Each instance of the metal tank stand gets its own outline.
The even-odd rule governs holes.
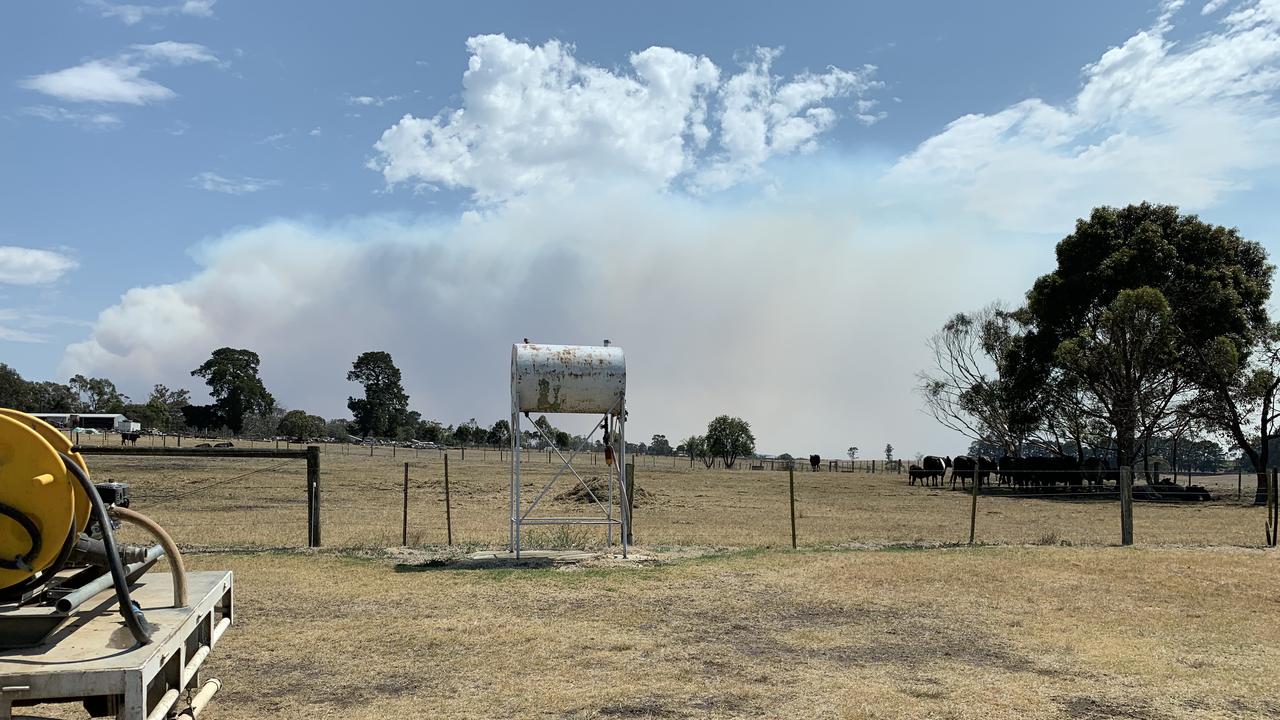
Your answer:
[[[521,557],[524,526],[567,525],[605,525],[607,544],[613,545],[613,533],[616,526],[623,556],[627,558],[630,504],[626,473],[625,407],[625,362],[620,348],[607,347],[538,345],[527,343],[513,346],[511,421],[511,471],[509,549],[517,559]],[[522,432],[521,416],[529,418],[529,412],[588,414],[601,413],[601,419],[581,445],[567,455],[534,421],[529,423],[540,435],[547,448],[560,457],[560,466],[526,506],[522,496],[521,466]],[[576,517],[534,515],[546,495],[562,479],[571,476],[587,491],[596,514]],[[604,498],[597,497],[573,463],[583,449],[588,448],[602,429],[616,462],[605,467],[607,494]]]

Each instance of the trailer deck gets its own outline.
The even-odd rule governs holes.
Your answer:
[[[151,571],[132,587],[132,597],[141,607],[152,632],[152,643],[137,647],[116,606],[114,589],[105,590],[71,613],[67,622],[40,645],[22,649],[0,651],[0,720],[11,720],[13,708],[43,703],[83,702],[94,716],[114,716],[122,720],[149,720],[166,717],[176,706],[183,691],[198,688],[201,665],[233,620],[233,574],[229,571],[190,572],[187,576],[190,607],[173,609],[173,584],[168,572]]]

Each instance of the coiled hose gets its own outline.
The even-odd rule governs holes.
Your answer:
[[[110,572],[116,592],[118,602],[127,627],[136,641],[141,645],[149,644],[151,640],[140,612],[131,599],[126,573],[120,559],[111,524],[111,519],[97,489],[81,467],[69,455],[59,452],[65,465],[80,484],[90,501],[95,518],[100,526]]]
[[[20,525],[29,536],[30,548],[28,552],[11,560],[5,559],[0,559],[0,568],[29,571],[33,570],[31,564],[38,555],[42,547],[42,536],[37,526],[26,514],[4,503],[0,503],[0,515],[6,516]]]

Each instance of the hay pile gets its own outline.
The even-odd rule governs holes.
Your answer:
[[[591,493],[603,504],[607,502],[609,495],[609,485],[608,481],[597,476],[592,476],[585,479],[585,488],[583,483],[575,482],[573,486],[555,496],[555,500],[566,502],[583,503],[593,503]],[[653,494],[636,485],[633,489],[634,496],[633,504],[637,506],[654,500]],[[617,492],[616,485],[614,491],[616,496]],[[586,488],[590,487],[590,495]]]

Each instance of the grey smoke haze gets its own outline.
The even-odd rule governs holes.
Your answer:
[[[945,446],[950,452],[961,442],[919,413],[913,374],[924,365],[923,339],[953,311],[1019,292],[1046,259],[1046,247],[1017,246],[994,277],[986,259],[968,251],[963,229],[942,237],[882,228],[862,218],[852,187],[828,187],[823,197],[808,191],[722,207],[628,186],[593,193],[523,202],[449,222],[371,217],[320,227],[286,219],[231,233],[200,248],[201,273],[182,283],[131,290],[99,319],[91,340],[69,347],[62,370],[106,374],[138,396],[153,382],[191,387],[189,372],[221,344],[252,348],[261,355],[265,381],[283,404],[332,417],[346,416],[345,397],[357,389],[343,378],[354,356],[367,349],[387,349],[402,369],[414,409],[448,422],[497,420],[507,413],[509,346],[524,337],[546,342],[594,344],[607,337],[627,351],[633,439],[663,432],[673,439],[698,431],[716,414],[727,411],[750,420],[765,451],[837,453],[855,443],[872,457],[889,441],[902,453]]]

